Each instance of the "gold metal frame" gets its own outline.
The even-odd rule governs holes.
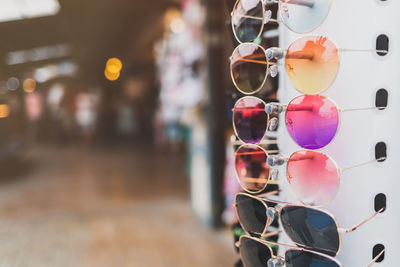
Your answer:
[[[314,27],[309,31],[305,32],[299,32],[294,30],[290,27],[287,24],[282,13],[282,0],[278,0],[278,12],[281,19],[273,19],[271,18],[267,23],[270,21],[276,23],[282,23],[290,30],[295,33],[301,34],[305,34],[311,32],[323,24],[331,11],[332,5],[333,0],[330,0],[330,5],[328,11],[323,19],[319,24]],[[262,24],[261,25],[260,30],[257,36],[252,42],[253,43],[257,42],[260,38],[263,32],[265,24],[266,10],[266,5],[263,0],[258,0],[261,2],[262,6],[262,17],[251,17],[252,19],[261,20],[262,20]],[[237,0],[234,5],[233,9],[231,13],[231,24],[232,30],[236,40],[240,43],[243,43],[238,37],[236,33],[233,21],[233,12],[241,0]],[[244,17],[250,17],[248,16],[241,16]]]
[[[330,142],[325,146],[318,149],[311,149],[314,151],[320,151],[324,149],[334,141],[337,135],[340,130],[342,121],[341,116],[343,112],[353,111],[366,110],[372,110],[376,109],[379,110],[383,110],[387,107],[371,107],[363,108],[345,109],[341,109],[333,99],[327,96],[319,95],[324,97],[333,103],[337,109],[339,122],[334,136]],[[253,96],[244,96],[236,101],[236,102],[232,110],[234,112],[236,108],[236,104],[240,101],[244,99],[252,99],[250,98],[256,99],[263,103],[264,107],[268,104],[260,98]],[[267,134],[269,129],[270,123],[270,114],[266,113],[267,115],[267,123],[265,132],[263,136],[259,142],[254,144],[259,145]],[[308,96],[303,94],[293,98],[288,105],[283,105],[276,103],[286,110],[283,111],[285,112],[284,116],[286,122],[287,114],[287,109],[294,100],[298,97],[303,96]],[[234,121],[234,113],[232,119],[232,123],[233,129],[235,134],[242,143],[247,144],[239,137]],[[296,145],[301,149],[308,149],[299,145],[291,136],[286,126],[285,128],[287,132]]]
[[[339,189],[341,178],[342,173],[347,170],[357,167],[363,166],[374,162],[378,162],[387,158],[383,157],[358,164],[343,168],[340,168],[334,159],[328,155],[319,151],[313,150],[303,149],[292,153],[291,156],[285,161],[289,161],[293,154],[302,151],[310,151],[321,154],[325,156],[330,159],[333,164],[335,165],[337,172],[338,178],[338,182],[335,194],[331,199],[331,200],[323,204],[319,205],[315,205],[315,207],[321,207],[326,206],[332,202],[335,198]],[[306,203],[305,203],[300,199],[297,197],[295,193],[294,194],[298,201],[305,205],[311,205]],[[288,171],[288,167],[286,164],[286,177],[288,181],[288,174],[287,176]],[[293,191],[291,187],[292,193]]]
[[[304,149],[293,152],[291,155],[287,160],[288,162],[292,156],[296,153],[302,151],[311,151],[322,154],[323,155],[327,157],[334,165],[336,169],[337,173],[338,181],[335,193],[331,199],[327,202],[323,204],[319,205],[315,205],[314,207],[323,207],[329,205],[335,198],[339,189],[341,178],[341,170],[336,162],[333,158],[326,154],[318,151],[312,150],[311,150]],[[297,195],[292,188],[292,186],[290,186],[290,189],[292,192],[294,196],[295,194],[296,199],[304,205],[310,205],[308,204],[303,202]],[[287,174],[288,172],[288,164],[286,164],[286,179],[289,184],[290,185],[289,178]]]
[[[262,6],[262,18],[259,18],[262,20],[262,24],[260,28],[260,30],[257,36],[253,41],[254,42],[256,42],[261,36],[264,28],[265,10],[265,6],[262,0],[258,0],[261,2]],[[238,37],[236,33],[233,21],[233,12],[241,0],[237,0],[235,4],[231,13],[231,22],[232,30],[236,39],[239,43],[242,43]]]
[[[299,145],[292,139],[301,149],[291,154],[289,158],[285,158],[288,162],[292,156],[297,152],[304,151],[312,151],[316,153],[319,153],[329,158],[336,168],[337,172],[338,182],[335,194],[330,201],[317,206],[325,206],[332,202],[336,195],[340,186],[342,172],[352,168],[365,165],[373,162],[380,161],[386,159],[386,157],[373,160],[344,168],[340,168],[336,162],[333,158],[326,154],[320,151],[333,142],[337,135],[340,129],[341,123],[341,114],[342,112],[358,110],[373,109],[383,109],[379,107],[368,108],[352,109],[343,110],[339,108],[335,101],[328,97],[324,96],[331,101],[336,106],[338,113],[339,121],[337,130],[334,137],[329,144],[319,149],[312,150],[304,148]],[[264,139],[267,134],[269,128],[270,122],[270,117],[267,113],[267,123],[265,132],[262,139],[258,143],[254,144],[247,144],[242,140],[240,138],[237,132],[236,127],[234,123],[234,114],[232,117],[232,123],[235,135],[244,143],[235,151],[234,156],[236,158],[238,150],[242,147],[246,145],[251,146],[255,146],[261,149],[268,157],[269,153],[278,152],[276,151],[268,151],[263,148],[258,144]],[[246,188],[242,185],[240,181],[239,176],[236,170],[236,165],[235,168],[235,172],[236,178],[239,184],[246,192],[256,194],[262,192],[268,185],[271,179],[271,171],[269,171],[267,182],[261,190],[257,191],[253,191]],[[266,105],[266,104],[262,99],[252,96],[246,96],[239,99],[236,103],[245,98],[254,98],[260,101]],[[288,172],[288,167],[286,164],[286,178],[289,183],[287,174]],[[296,97],[290,101],[288,105],[282,105],[282,107],[286,107],[290,105],[290,104]],[[297,199],[303,204],[308,205],[305,203],[300,199],[296,196]],[[285,111],[285,120],[286,118],[286,109]],[[287,127],[285,126],[287,131],[288,131]],[[236,104],[233,109],[235,109]]]
[[[269,167],[268,176],[267,180],[265,184],[261,190],[255,191],[250,190],[244,186],[243,186],[241,182],[235,166],[235,175],[238,182],[242,189],[247,192],[253,194],[258,194],[264,191],[268,185],[274,184],[278,184],[279,183],[275,181],[271,181],[271,167]],[[277,152],[279,151],[270,151],[266,150],[260,146],[259,145],[251,144],[243,144],[236,150],[234,154],[234,158],[236,159],[237,154],[241,147],[242,148],[244,146],[252,146],[260,148],[266,155],[268,157],[270,152],[271,153]]]
[[[316,210],[330,216],[335,223],[336,224],[339,241],[339,246],[337,251],[335,255],[336,256],[338,255],[341,249],[342,245],[342,239],[341,234],[345,233],[349,233],[354,231],[375,217],[386,209],[386,207],[381,208],[381,209],[351,228],[341,228],[338,223],[337,220],[333,214],[325,210],[314,207],[303,205],[299,205],[278,201],[254,196],[250,194],[244,193],[238,193],[235,197],[235,201],[234,206],[238,215],[237,209],[237,205],[236,200],[237,195],[243,195],[257,200],[261,202],[266,209],[266,212],[269,207],[265,202],[269,202],[279,204],[283,206],[277,210],[279,218],[281,222],[281,212],[283,208],[292,206],[295,207],[301,207]],[[267,217],[267,221],[263,233],[259,234],[262,237],[270,236],[266,232],[270,224],[270,218]],[[307,248],[305,245],[299,244],[293,241],[293,240],[287,233],[283,227],[284,233],[288,236],[291,241],[298,246],[301,247]],[[243,230],[249,235],[251,234],[243,227],[242,221],[238,220]],[[260,233],[255,233],[258,234]]]
[[[342,111],[334,100],[331,98],[330,97],[321,95],[330,101],[334,104],[338,113],[338,126],[336,130],[335,134],[331,141],[326,145],[325,146],[318,149],[313,149],[313,151],[320,151],[324,149],[334,141],[341,127],[341,121],[342,123],[341,115]],[[286,121],[287,111],[285,108],[285,115],[284,113],[285,121],[285,127],[287,132],[290,137],[294,142],[300,149],[308,149],[301,146],[294,140],[290,134],[288,128],[287,130]],[[289,107],[293,100],[294,101],[297,97],[304,96],[308,96],[304,94],[303,94],[293,98],[286,107]],[[318,95],[320,94],[315,94]]]
[[[388,50],[360,49],[353,49],[339,48],[335,42],[328,38],[321,35],[306,35],[308,36],[297,37],[288,47],[288,49],[282,49],[286,51],[295,43],[299,40],[305,37],[321,37],[325,38],[334,44],[338,53],[338,67],[334,78],[329,86],[319,92],[307,95],[317,95],[322,93],[332,86],[332,85],[337,78],[341,64],[340,60],[340,56],[341,52],[375,52],[388,53]],[[267,66],[266,76],[265,76],[264,80],[259,88],[253,92],[249,93],[245,92],[239,88],[233,76],[232,64],[232,55],[230,58],[230,67],[231,77],[232,81],[237,89],[237,90],[246,95],[251,95],[256,93],[260,91],[264,86],[269,74],[269,70],[271,65],[280,65],[277,63],[270,63],[266,57],[266,63],[262,62],[254,62],[261,64],[266,64]],[[245,42],[239,44],[234,50],[232,54],[233,55],[240,46],[244,44],[253,44],[259,46],[265,53],[266,49],[255,43]],[[294,86],[293,86],[300,94],[306,94]],[[286,62],[287,56],[287,52],[284,57],[284,61]],[[291,81],[289,82],[293,85]],[[285,70],[286,73],[286,67]]]
[[[261,239],[246,235],[242,235],[239,239],[239,241],[235,244],[239,249],[240,258],[243,259],[240,246],[241,246],[241,242],[243,238],[246,238],[251,239],[263,245],[269,249],[271,256],[272,259],[278,258],[282,258],[274,254],[273,251],[270,245],[271,244],[281,246],[288,248],[290,248],[285,251],[285,257],[283,258],[286,258],[286,254],[291,251],[300,251],[314,254],[328,259],[332,261],[337,264],[338,264],[339,267],[342,267],[342,265],[338,260],[331,256],[318,252],[299,247],[297,247],[280,243],[277,242],[267,241]]]
[[[265,64],[264,63],[264,62],[259,62],[259,64],[260,64],[268,65],[267,66],[264,79],[260,86],[254,91],[249,93],[250,92],[246,92],[239,88],[239,87],[235,80],[233,73],[233,64],[232,60],[233,56],[237,50],[238,50],[241,45],[247,45],[249,44],[254,45],[260,48],[261,48],[264,53],[265,56],[265,50],[262,46],[261,46],[255,43],[244,42],[246,43],[241,43],[234,49],[230,58],[229,57],[230,63],[230,69],[231,79],[234,85],[238,91],[245,95],[252,95],[260,91],[264,86],[269,74],[269,66],[274,64],[270,64],[266,57],[266,55],[265,58]],[[239,0],[237,1],[242,1],[240,0]]]
[[[240,138],[237,132],[236,127],[234,121],[234,112],[236,108],[236,104],[240,101],[246,99],[254,99],[258,100],[264,104],[264,108],[265,107],[267,103],[263,100],[260,98],[253,96],[244,96],[237,100],[232,110],[233,111],[232,118],[232,123],[233,129],[235,134],[238,138],[243,144],[247,144]],[[258,145],[259,145],[265,137],[268,131],[270,124],[270,114],[266,113],[267,117],[267,123],[265,132],[263,136],[258,143],[255,144]],[[264,111],[265,113],[265,108]]]
[[[294,30],[285,23],[284,17],[282,13],[282,9],[281,4],[282,6],[282,0],[279,0],[278,4],[279,6],[279,12],[282,23],[290,30],[295,33],[301,34],[305,34],[313,31],[322,25],[326,20],[332,8],[332,6],[333,0],[330,0],[330,5],[328,11],[325,16],[323,20],[321,21],[319,25],[317,25],[313,28],[310,30],[306,32],[299,32]]]

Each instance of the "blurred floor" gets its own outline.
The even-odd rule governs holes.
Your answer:
[[[24,160],[0,166],[0,267],[16,266],[59,267],[69,266],[80,267],[93,266],[97,267],[108,266],[161,267],[232,266],[236,258],[229,236],[223,232],[214,232],[201,225],[191,214],[187,192],[188,182],[184,172],[185,163],[182,157],[141,149],[134,151],[130,148],[97,149],[81,148],[77,146],[60,149],[50,148],[30,149],[24,156]]]

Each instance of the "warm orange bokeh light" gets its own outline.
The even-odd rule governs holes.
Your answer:
[[[106,65],[106,69],[111,73],[116,73],[120,72],[123,66],[121,60],[117,58],[111,58],[107,61]]]
[[[174,19],[182,17],[181,16],[181,12],[178,8],[172,7],[167,9],[164,15],[164,19],[163,20],[165,28],[169,28],[170,27],[171,23]]]
[[[114,81],[118,79],[120,75],[120,72],[113,73],[108,71],[108,70],[107,68],[104,72],[105,77],[109,80],[112,81]]]
[[[111,58],[107,61],[106,66],[104,73],[104,74],[107,79],[111,81],[114,81],[118,79],[120,75],[120,71],[122,70],[123,65],[121,60],[117,58]]]
[[[0,104],[0,118],[4,118],[8,117],[10,113],[10,109],[8,105],[6,104]]]
[[[31,79],[32,78],[27,78],[23,83],[23,88],[26,93],[31,93],[35,91],[37,85],[35,80]]]

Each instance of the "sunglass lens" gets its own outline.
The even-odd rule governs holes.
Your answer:
[[[319,210],[300,206],[287,206],[282,209],[281,214],[281,222],[283,227],[290,238],[298,245],[332,256],[336,255],[340,246],[340,241],[337,226],[333,218],[329,215]]]
[[[338,50],[333,42],[322,36],[307,36],[298,39],[291,44],[287,51],[285,62],[285,67],[289,78],[294,87],[303,94],[318,94],[325,90],[331,85],[335,78],[339,67],[339,63]]]
[[[267,130],[268,120],[268,116],[265,111],[265,105],[263,101],[255,97],[245,97],[237,101],[233,110],[233,126],[237,134],[239,139],[246,143],[253,143],[251,144],[259,143],[264,136]]]
[[[340,265],[336,262],[329,258],[328,257],[309,252],[298,250],[287,250],[286,253],[285,257],[286,263],[286,267],[300,267],[298,266],[305,267],[340,267]]]
[[[239,42],[252,42],[256,40],[260,36],[264,22],[263,21],[263,6],[261,0],[241,0],[236,3],[232,12],[232,21],[233,29],[237,38]]]
[[[268,266],[268,260],[272,257],[271,252],[271,250],[265,245],[253,239],[246,237],[242,237],[240,243],[240,254],[241,252],[242,262],[243,262],[245,267],[261,267]]]
[[[317,27],[322,24],[327,15],[328,15],[332,0],[313,0],[291,1],[283,0],[279,2],[281,17],[284,23],[287,27],[293,31],[300,33],[305,33],[311,31]]]
[[[307,150],[301,150],[292,154],[289,159],[287,165],[287,179],[292,189],[298,198],[303,204],[317,206],[322,206],[327,204],[335,197],[339,183],[339,173],[335,163],[327,156],[319,152]]]
[[[259,235],[263,233],[267,223],[267,216],[265,207],[261,201],[243,194],[236,194],[236,208],[239,219],[245,231],[251,234]]]
[[[268,182],[269,176],[269,167],[267,163],[267,156],[265,152],[261,148],[256,145],[243,145],[236,151],[235,156],[235,170],[241,186],[248,191],[254,193],[262,191],[266,186]]]
[[[339,113],[336,104],[324,96],[318,95],[302,95],[293,99],[287,107],[286,116],[286,124],[288,132],[294,141],[300,146],[304,148],[313,150],[322,148],[329,144],[335,136],[337,132],[339,124]]]
[[[267,74],[267,61],[264,50],[259,46],[255,44],[249,43],[243,43],[236,48],[233,53],[231,59],[231,74],[236,87],[242,92],[246,94],[252,94],[260,90],[266,78]]]

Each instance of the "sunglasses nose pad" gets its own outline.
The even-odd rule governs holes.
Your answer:
[[[276,118],[272,118],[270,121],[269,130],[271,131],[275,131],[277,129],[278,123],[278,119]]]
[[[270,267],[281,267],[285,265],[285,263],[283,259],[279,258],[270,258],[267,263],[267,266]]]
[[[269,224],[271,224],[277,217],[278,213],[276,209],[274,208],[268,208],[266,211],[267,216],[269,219]]]
[[[272,12],[271,10],[267,10],[265,14],[264,23],[265,24],[267,24],[271,18],[272,16]]]
[[[269,68],[270,76],[273,78],[277,76],[279,72],[278,67],[277,65],[273,65]]]
[[[271,181],[278,181],[278,179],[279,171],[277,169],[273,169],[269,172],[271,172]]]
[[[268,156],[267,160],[267,164],[270,166],[279,166],[284,164],[285,163],[285,159],[283,157],[275,155],[271,156]]]
[[[283,111],[283,107],[281,105],[274,103],[269,103],[265,105],[265,111],[267,114],[271,114],[273,113],[278,114],[282,112]]]

